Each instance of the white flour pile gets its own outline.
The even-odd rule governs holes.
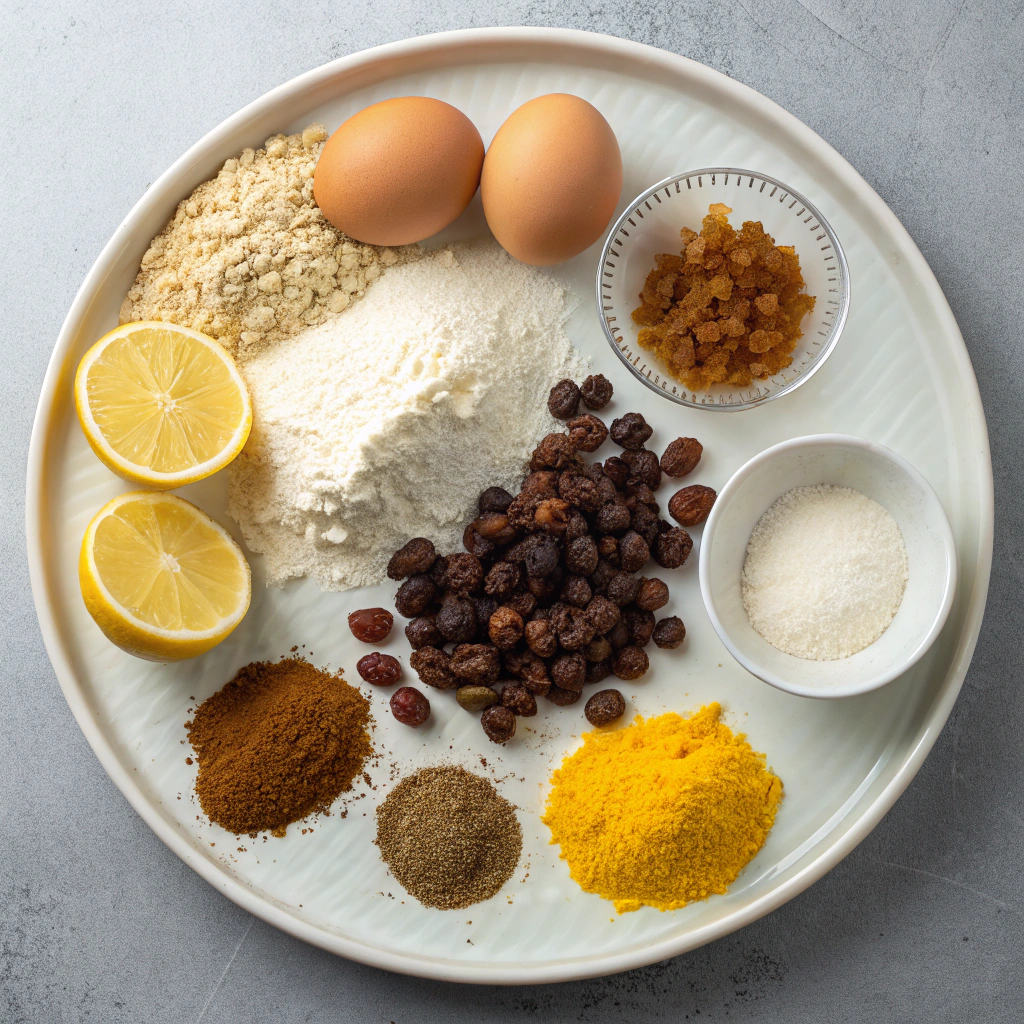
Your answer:
[[[829,485],[794,488],[775,501],[757,523],[750,538],[742,572],[742,600],[753,629],[778,650],[805,659],[824,661],[846,658],[869,646],[883,634],[899,609],[909,577],[906,547],[897,523],[885,508],[854,489]]]
[[[562,326],[571,308],[567,293],[547,276],[512,259],[493,240],[448,248],[424,259],[388,269],[360,303],[326,323],[278,343],[240,366],[253,398],[254,422],[247,446],[231,466],[229,512],[239,524],[250,548],[266,555],[268,582],[280,584],[290,577],[310,575],[325,589],[338,590],[382,581],[391,553],[414,536],[428,536],[443,551],[460,549],[463,530],[475,513],[478,494],[491,484],[517,490],[530,453],[545,433],[565,427],[551,418],[545,405],[550,387],[565,376],[580,380],[583,368]]]

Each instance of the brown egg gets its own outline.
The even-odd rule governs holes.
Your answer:
[[[454,221],[470,202],[479,184],[484,148],[476,127],[461,111],[443,101],[425,97],[399,97],[371,105],[349,118],[327,139],[314,173],[314,197],[327,219],[337,228],[360,242],[390,246],[417,242],[436,233]]]
[[[488,225],[500,244],[519,261],[534,265],[548,265],[566,261],[592,245],[605,231],[618,203],[623,181],[621,156],[614,132],[599,111],[580,97],[557,93],[534,98],[516,109],[496,132],[485,157],[481,181],[481,196]]]

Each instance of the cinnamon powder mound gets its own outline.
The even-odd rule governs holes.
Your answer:
[[[233,833],[254,835],[264,830],[283,837],[288,824],[318,812],[326,812],[338,795],[349,789],[373,750],[368,733],[369,701],[356,689],[345,682],[341,673],[329,674],[298,658],[288,658],[275,663],[255,662],[244,667],[224,687],[198,707],[192,721],[185,725],[199,765],[196,790],[203,810],[211,820]]]

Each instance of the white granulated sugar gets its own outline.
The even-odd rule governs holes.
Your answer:
[[[905,544],[897,523],[885,508],[854,489],[830,485],[793,488],[773,503],[756,524],[749,541],[742,573],[742,600],[753,629],[778,650],[805,659],[824,661],[849,657],[876,641],[890,624],[900,606],[908,580],[908,562]]]
[[[391,553],[415,535],[431,538],[442,552],[460,549],[463,530],[476,513],[478,493],[492,484],[517,490],[531,452],[544,434],[565,427],[550,416],[545,405],[550,387],[565,376],[579,380],[584,368],[562,326],[574,304],[560,284],[511,258],[492,240],[445,248],[419,261],[390,268],[361,302],[326,323],[285,340],[240,365],[252,397],[254,417],[249,441],[230,469],[229,510],[252,550],[264,554],[270,584],[309,574],[325,589],[336,590],[381,582]]]

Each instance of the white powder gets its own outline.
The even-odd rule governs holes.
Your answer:
[[[389,268],[362,301],[326,323],[285,340],[240,365],[252,397],[255,418],[247,446],[231,466],[229,508],[251,549],[266,556],[268,582],[280,584],[290,577],[312,575],[324,589],[337,590],[380,582],[391,553],[414,536],[428,536],[442,551],[460,549],[463,530],[475,513],[478,494],[491,484],[517,490],[530,453],[545,433],[563,428],[546,410],[547,391],[562,377],[580,379],[583,367],[562,326],[572,306],[564,289],[547,276],[512,259],[492,240],[447,248],[420,261]]]
[[[885,632],[900,606],[908,579],[907,553],[900,529],[888,510],[854,489],[829,485],[794,488],[775,501],[759,520],[750,537],[742,573],[742,600],[753,629],[780,651],[806,659],[824,661],[846,658],[869,646]]]

